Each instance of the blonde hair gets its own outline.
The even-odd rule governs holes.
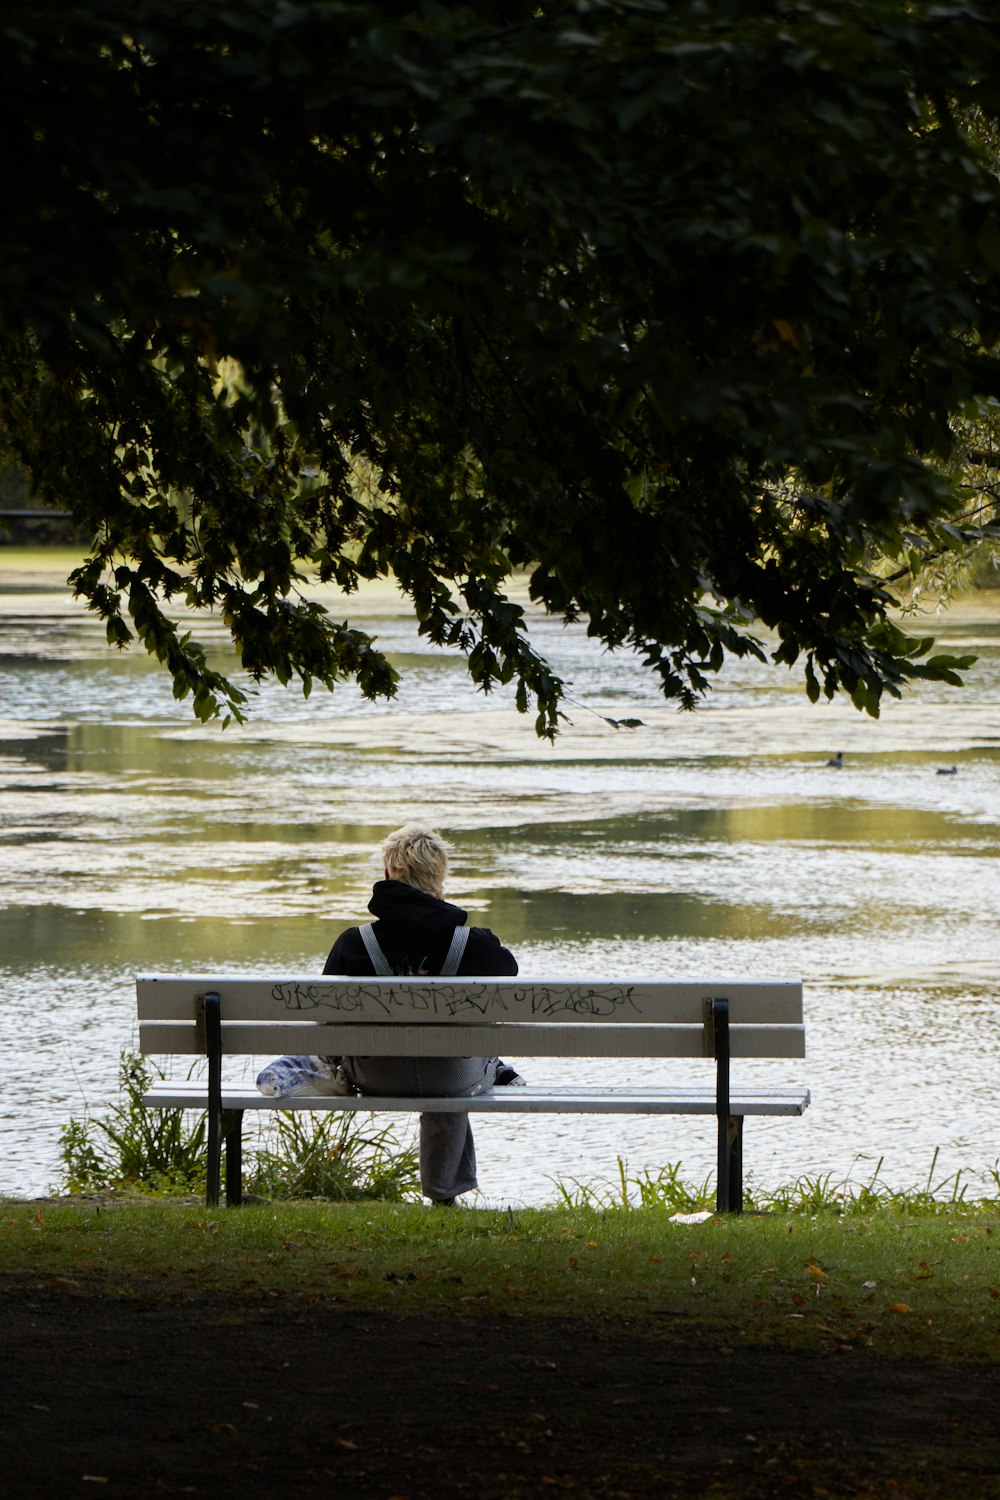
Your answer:
[[[428,894],[440,898],[443,892],[450,847],[436,832],[418,824],[409,824],[389,834],[381,844],[381,851],[384,867],[389,878],[402,881]]]

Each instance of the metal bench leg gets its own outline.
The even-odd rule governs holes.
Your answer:
[[[731,1212],[733,1160],[731,1146],[731,1133],[732,1122],[729,1112],[730,1076],[729,1009],[727,998],[716,998],[706,1002],[711,1029],[711,1036],[716,1065],[717,1172],[717,1213]]]
[[[721,1214],[729,1211],[730,1195],[731,1158],[728,1139],[728,1121],[720,1116],[718,1123],[717,1180],[716,1212]]]
[[[220,1189],[221,1143],[221,1118],[217,1112],[210,1108],[208,1116],[207,1172],[206,1193],[206,1206],[217,1207],[219,1203]]]
[[[242,1202],[242,1130],[243,1110],[232,1110],[222,1112],[222,1131],[225,1141],[226,1177],[226,1203],[228,1207],[240,1206]]]
[[[743,1117],[731,1117],[729,1121],[728,1134],[729,1175],[728,1192],[728,1210],[736,1215],[743,1212],[742,1161]]]
[[[219,1202],[220,1183],[221,1147],[223,1128],[223,1114],[221,1106],[221,1001],[218,992],[210,992],[201,997],[200,1006],[204,1022],[208,1071],[208,1147],[206,1203],[210,1207],[217,1207]]]

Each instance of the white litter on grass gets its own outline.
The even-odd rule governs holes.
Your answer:
[[[687,1225],[700,1224],[715,1216],[712,1211],[700,1211],[692,1213],[684,1213],[678,1212],[671,1216],[671,1222]]]

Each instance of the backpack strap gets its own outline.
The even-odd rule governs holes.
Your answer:
[[[440,972],[442,976],[456,976],[467,945],[471,929],[465,926],[455,928],[448,951]]]
[[[377,977],[392,977],[393,971],[373,932],[373,924],[369,923],[360,926],[359,932]]]
[[[369,923],[359,927],[359,932],[377,977],[392,977],[393,971],[373,931],[373,924]],[[467,946],[470,930],[467,926],[455,927],[450,945],[440,972],[442,976],[452,976],[456,975]]]

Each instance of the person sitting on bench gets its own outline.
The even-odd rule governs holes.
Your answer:
[[[450,848],[436,832],[415,823],[392,832],[381,844],[384,879],[376,882],[368,906],[376,921],[341,932],[330,951],[323,973],[347,976],[515,976],[519,969],[514,957],[488,928],[468,928],[466,911],[442,899]],[[271,1065],[257,1078],[258,1087],[265,1093],[348,1093],[408,1097],[472,1097],[498,1084],[523,1084],[516,1071],[497,1057],[456,1058],[351,1056],[339,1058],[284,1058]],[[451,1207],[458,1196],[477,1188],[475,1146],[467,1112],[420,1114],[419,1149],[421,1190],[433,1203]]]

